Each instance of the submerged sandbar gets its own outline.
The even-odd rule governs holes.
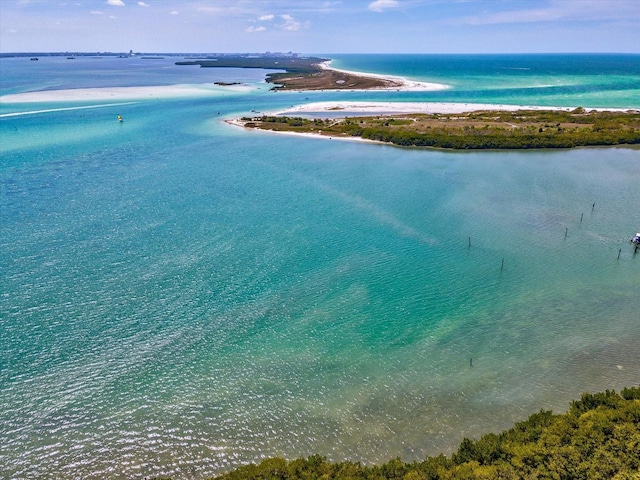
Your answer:
[[[135,87],[109,87],[68,89],[27,92],[0,96],[0,103],[37,103],[72,102],[122,100],[165,99],[174,98],[200,97],[215,96],[222,92],[247,90],[249,87],[242,85],[221,86],[212,84],[203,84],[200,85],[139,86]]]

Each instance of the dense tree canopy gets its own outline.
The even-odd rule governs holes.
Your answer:
[[[456,149],[509,149],[570,148],[580,146],[605,146],[625,144],[640,144],[640,112],[613,112],[587,111],[579,108],[569,112],[560,110],[480,111],[461,114],[420,114],[367,117],[351,117],[335,119],[308,119],[297,117],[263,116],[254,118],[243,118],[245,126],[270,130],[312,133],[328,136],[358,137],[402,146]]]

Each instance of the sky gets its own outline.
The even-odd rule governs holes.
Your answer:
[[[194,53],[295,52],[304,54],[357,53],[518,53],[587,52],[640,53],[640,0],[209,0],[0,0],[0,53],[17,52],[97,52]]]

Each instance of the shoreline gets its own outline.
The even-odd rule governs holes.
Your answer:
[[[234,127],[241,128],[248,130],[266,133],[268,134],[273,133],[273,134],[293,136],[307,138],[313,138],[327,140],[334,140],[365,143],[376,144],[385,144],[387,143],[360,137],[336,136],[331,136],[315,133],[307,132],[281,131],[246,127],[243,121],[239,119],[225,119],[223,122]]]
[[[279,112],[265,113],[265,117],[289,119],[283,122],[266,119],[245,117],[224,121],[231,125],[247,129],[312,138],[334,139],[400,146],[443,148],[449,150],[560,148],[595,146],[632,146],[638,143],[622,134],[618,135],[619,140],[610,145],[611,138],[600,138],[600,143],[585,140],[580,131],[588,122],[573,122],[573,118],[598,115],[637,115],[640,110],[632,109],[526,106],[498,104],[449,103],[338,102],[317,102],[295,106]],[[436,116],[432,119],[420,120],[413,118],[409,120],[417,126],[402,130],[389,124],[397,119],[413,115]],[[548,125],[548,116],[557,111],[557,136],[555,125]],[[333,128],[346,120],[347,129]],[[362,118],[358,127],[348,119]],[[354,129],[363,131],[369,129],[367,135],[353,133]],[[304,118],[294,115],[305,112],[311,114]],[[329,112],[338,114],[329,117],[321,114]],[[500,119],[505,115],[517,115],[506,119]],[[548,112],[541,118],[537,112]],[[276,127],[283,123],[292,127]],[[289,123],[297,118],[299,123]]]
[[[333,60],[328,60],[317,65],[322,71],[331,71],[362,78],[379,80],[385,82],[389,82],[390,86],[383,86],[375,87],[365,90],[382,91],[436,91],[445,90],[451,88],[449,85],[436,83],[410,80],[404,77],[353,71],[335,68],[330,65]],[[331,91],[330,88],[325,91]]]
[[[315,118],[323,113],[330,113],[337,117],[344,116],[339,114],[343,113],[352,116],[367,116],[401,114],[450,114],[465,113],[482,110],[489,111],[547,110],[564,111],[572,111],[579,107],[541,106],[513,105],[509,104],[464,103],[450,102],[406,102],[328,101],[322,101],[303,104],[285,109],[267,113],[268,115],[285,116],[299,113],[318,114]],[[617,112],[638,111],[638,109],[589,107],[582,107],[587,111],[610,111]]]
[[[455,149],[440,147],[401,146],[393,143],[380,140],[373,140],[355,136],[340,136],[336,135],[332,136],[318,133],[285,131],[272,130],[257,128],[250,128],[235,120],[225,120],[224,122],[235,127],[239,127],[247,130],[270,134],[289,136],[293,136],[310,139],[319,139],[333,141],[339,141],[365,143],[374,145],[389,146],[397,148],[423,148],[448,152],[454,152],[459,153],[461,152],[474,153],[485,151],[505,152],[506,151],[521,151],[517,149],[500,149],[496,148],[492,149]],[[629,149],[640,150],[639,146],[628,144],[617,144],[615,145],[576,146],[571,148],[625,148]],[[542,147],[536,150],[545,149]]]

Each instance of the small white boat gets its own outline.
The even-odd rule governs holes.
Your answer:
[[[640,245],[640,232],[638,232],[630,241],[635,244],[638,245]]]

